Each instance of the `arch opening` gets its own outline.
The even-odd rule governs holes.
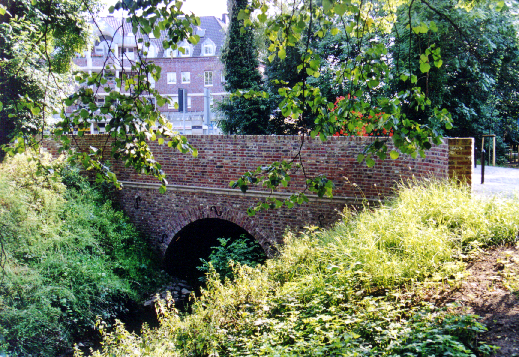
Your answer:
[[[187,225],[176,234],[171,241],[165,253],[164,260],[164,269],[170,275],[184,280],[194,287],[200,286],[201,282],[199,280],[204,274],[195,268],[202,265],[200,258],[207,260],[213,247],[221,245],[217,238],[231,238],[231,242],[239,238],[243,235],[250,239],[254,240],[254,237],[243,228],[232,222],[223,219],[213,218],[204,218],[193,222]]]

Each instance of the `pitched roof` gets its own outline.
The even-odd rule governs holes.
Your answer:
[[[155,46],[157,50],[157,57],[163,57],[164,51],[163,43],[167,38],[167,31],[161,31],[160,38],[149,37],[139,32],[133,36],[131,24],[126,21],[127,18],[117,18],[113,16],[107,16],[98,18],[99,23],[103,22],[111,28],[110,34],[118,44],[126,43],[136,45],[139,38],[142,38]],[[216,47],[215,55],[219,55],[225,40],[225,31],[224,24],[221,20],[214,16],[202,16],[200,18],[201,24],[197,28],[202,30],[203,36],[200,36],[200,40],[194,47],[192,57],[196,57],[201,56],[202,46],[203,42],[208,38],[212,40]],[[102,30],[104,26],[100,26]]]

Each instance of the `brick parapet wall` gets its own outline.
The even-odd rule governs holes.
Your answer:
[[[365,164],[357,162],[357,155],[374,139],[362,137],[332,137],[325,142],[315,139],[306,138],[301,153],[306,174],[311,177],[322,174],[333,180],[336,186],[335,195],[349,197],[359,196],[373,199],[390,195],[396,183],[402,179],[419,178],[431,176],[446,178],[460,172],[459,168],[449,169],[449,162],[455,163],[457,167],[464,167],[465,163],[460,161],[465,151],[449,148],[449,142],[454,139],[445,139],[443,144],[435,146],[426,152],[426,158],[413,159],[403,155],[397,160],[378,160],[374,168],[367,168]],[[229,181],[237,179],[245,172],[275,161],[291,160],[296,153],[301,143],[298,136],[225,136],[203,135],[201,136],[188,136],[189,142],[198,149],[198,157],[180,153],[175,149],[153,142],[150,145],[156,160],[160,162],[170,184],[219,188],[228,188]],[[138,174],[119,163],[114,163],[114,169],[122,181],[157,183],[155,178]],[[111,141],[106,135],[85,135],[79,142],[83,149],[94,146],[109,154]],[[286,192],[296,192],[304,186],[304,176],[300,173],[295,175],[289,187],[279,191]],[[455,139],[455,143],[463,143],[469,139]]]
[[[448,178],[459,180],[471,186],[472,180],[472,175],[474,167],[474,138],[448,138],[449,151],[448,172]]]

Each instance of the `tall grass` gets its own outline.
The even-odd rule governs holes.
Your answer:
[[[359,356],[488,355],[493,349],[478,343],[474,336],[485,329],[472,315],[461,316],[403,296],[401,292],[425,281],[446,279],[463,271],[466,260],[480,249],[503,244],[515,244],[518,238],[519,226],[519,205],[517,200],[476,200],[467,188],[448,182],[429,181],[420,183],[401,184],[396,197],[377,208],[359,212],[345,211],[342,220],[329,230],[321,231],[314,226],[299,234],[288,233],[279,257],[269,260],[260,268],[236,267],[235,280],[222,283],[216,276],[209,276],[207,288],[193,306],[193,313],[183,316],[161,304],[163,319],[160,328],[148,331],[141,337],[127,333],[122,326],[105,335],[105,348],[94,356],[124,356],[129,354],[152,356],[224,356],[315,356],[322,355]]]

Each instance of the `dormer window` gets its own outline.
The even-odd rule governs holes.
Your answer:
[[[168,49],[164,51],[164,57],[167,58],[171,58],[178,57],[178,50],[173,50],[170,48],[168,48]]]
[[[186,41],[182,41],[179,46],[178,55],[181,57],[189,57],[193,55],[193,46]]]
[[[184,48],[184,53],[180,52],[182,57],[189,57],[191,55],[190,48],[189,46],[182,46],[183,50]]]
[[[216,47],[213,41],[209,39],[207,39],[203,42],[202,47],[202,55],[205,56],[211,56],[215,55],[216,49]]]
[[[205,45],[204,48],[204,55],[209,56],[214,55],[214,50],[213,46],[209,45]]]

